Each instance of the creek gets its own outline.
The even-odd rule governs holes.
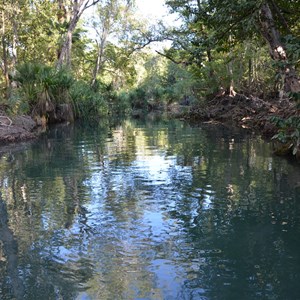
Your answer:
[[[241,130],[209,125],[192,126],[180,121],[149,121],[126,120],[115,123],[104,120],[97,124],[63,125],[51,128],[38,141],[19,145],[15,148],[0,153],[0,299],[101,299],[219,299],[300,299],[300,165],[272,155],[271,146],[259,138]]]

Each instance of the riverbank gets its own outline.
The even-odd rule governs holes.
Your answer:
[[[290,117],[300,119],[300,109],[296,107],[296,103],[286,100],[279,101],[278,99],[273,99],[266,101],[256,97],[248,97],[237,93],[235,96],[218,96],[202,105],[193,105],[184,106],[175,104],[171,104],[168,108],[168,114],[170,118],[182,118],[190,122],[197,123],[219,123],[231,126],[241,127],[253,131],[258,135],[260,135],[269,140],[273,136],[278,133],[278,127],[272,119],[279,118],[286,120]],[[7,144],[13,142],[19,142],[33,139],[38,136],[37,123],[29,116],[21,116],[9,117],[2,112],[0,115],[0,144]],[[290,143],[285,144],[277,143],[278,149],[275,149],[276,154],[281,154],[285,155],[293,152],[293,145]],[[300,159],[300,147],[298,141],[296,157]],[[293,130],[292,126],[290,129]]]
[[[10,143],[30,140],[36,138],[38,134],[34,131],[37,127],[36,122],[29,116],[18,116],[10,117],[1,112],[0,119],[0,144],[5,144]]]
[[[295,102],[287,100],[270,99],[266,100],[251,96],[249,97],[237,93],[235,96],[218,96],[207,102],[203,105],[176,108],[171,114],[191,122],[196,122],[221,123],[244,128],[253,131],[257,134],[269,140],[275,135],[279,133],[279,127],[274,120],[286,120],[284,122],[289,119],[300,120],[300,111]],[[297,159],[300,159],[300,147],[299,143],[300,137],[296,135],[299,134],[299,121],[296,121],[298,125],[292,124],[286,124],[286,127],[281,128],[281,132],[286,136],[286,142],[281,142],[279,138],[274,143],[274,153],[282,155],[296,154]]]
[[[258,134],[261,134],[265,137],[270,137],[277,133],[278,129],[272,121],[272,117],[276,117],[286,119],[293,116],[300,116],[300,110],[296,107],[296,103],[285,100],[280,101],[276,100],[270,100],[266,101],[256,97],[247,97],[237,93],[234,97],[228,96],[216,97],[202,106],[192,106],[182,114],[182,117],[187,120],[206,122],[219,122],[250,129],[257,131]]]

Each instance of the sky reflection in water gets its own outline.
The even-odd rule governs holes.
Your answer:
[[[0,211],[0,299],[261,299],[295,299],[299,296],[300,250],[298,238],[300,231],[299,166],[290,164],[286,160],[273,157],[269,145],[242,132],[213,127],[202,128],[190,126],[178,121],[158,122],[125,121],[118,125],[102,123],[95,126],[81,125],[54,128],[36,143],[27,145],[10,153],[2,153],[0,161],[1,188]]]

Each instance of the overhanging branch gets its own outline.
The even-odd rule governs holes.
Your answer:
[[[185,62],[181,61],[177,61],[170,56],[161,52],[157,50],[155,50],[156,53],[172,61],[173,63],[178,64],[185,64]]]
[[[159,38],[155,39],[151,39],[151,38],[149,39],[142,44],[135,47],[133,47],[133,48],[129,53],[128,55],[130,56],[131,55],[135,52],[143,49],[147,46],[154,42],[159,42],[163,41]]]

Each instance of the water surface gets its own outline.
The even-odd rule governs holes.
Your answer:
[[[0,299],[228,299],[300,299],[300,167],[284,159],[272,156],[270,145],[248,134],[223,127],[194,127],[179,121],[160,122],[127,120],[116,125],[105,121],[95,125],[74,125],[55,127],[36,142],[0,153]]]

